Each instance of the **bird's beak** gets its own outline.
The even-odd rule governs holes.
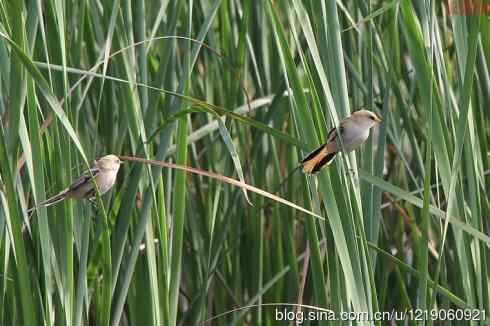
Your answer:
[[[377,123],[381,123],[383,120],[376,115],[375,116],[375,120]]]

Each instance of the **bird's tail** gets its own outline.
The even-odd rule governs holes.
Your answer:
[[[335,157],[338,152],[333,149],[331,145],[327,144],[324,144],[312,152],[304,158],[301,162],[301,164],[305,173],[312,174],[317,173],[323,166],[331,163]]]
[[[67,196],[69,189],[66,189],[56,195],[38,204],[38,205],[31,208],[26,212],[29,213],[36,209],[37,207],[41,207],[43,206],[47,207],[55,204],[65,199]]]
[[[50,206],[55,204],[63,200],[68,196],[69,190],[70,189],[66,189],[54,196],[42,202],[35,206],[34,206],[27,210],[27,212],[26,212],[28,216],[27,220],[25,221],[22,227],[22,233],[26,232],[25,231],[29,226],[29,219],[30,221],[32,215],[31,213],[37,208],[44,206]],[[29,231],[30,233],[30,228]]]

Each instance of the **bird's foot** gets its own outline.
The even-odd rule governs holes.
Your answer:
[[[351,168],[349,168],[346,172],[347,175],[350,175],[355,176],[356,174],[356,170]]]

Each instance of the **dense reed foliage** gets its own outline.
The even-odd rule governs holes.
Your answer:
[[[468,12],[455,1],[264,0],[260,1],[220,0],[139,1],[0,0],[0,325],[284,325],[293,312],[297,323],[316,325],[344,325],[346,321],[306,321],[309,312],[360,313],[419,311],[441,312],[431,324],[478,324],[478,321],[445,321],[453,310],[484,319],[490,311],[490,267],[486,260],[490,243],[489,161],[490,121],[490,19],[481,8]],[[325,140],[328,130],[360,107],[376,112],[384,120],[360,150],[341,156],[315,176],[306,176],[296,167],[301,158]],[[30,218],[26,210],[65,188],[96,159],[109,153],[127,156],[114,189],[94,202],[68,200],[52,207],[40,207]],[[353,324],[367,325],[368,321],[354,320]],[[198,170],[178,170],[184,165]],[[375,324],[391,324],[386,318]],[[132,160],[131,156],[155,161]],[[177,164],[161,166],[157,161]]]

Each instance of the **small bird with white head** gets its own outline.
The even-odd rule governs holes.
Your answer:
[[[111,189],[115,183],[118,171],[122,163],[118,156],[110,154],[102,157],[98,160],[94,162],[92,168],[81,176],[67,188],[56,195],[40,203],[36,206],[28,210],[28,213],[38,207],[44,206],[48,207],[69,198],[80,199],[90,199],[95,197],[96,190],[94,186],[94,180],[101,195],[102,195]]]
[[[310,174],[317,173],[322,167],[331,163],[339,151],[349,152],[357,148],[366,141],[369,136],[369,130],[374,126],[378,124],[382,121],[375,113],[367,110],[360,110],[352,113],[352,115],[341,121],[338,128],[334,128],[328,133],[327,142],[306,156],[301,162],[302,167],[304,172]],[[340,137],[337,136],[340,132]]]

